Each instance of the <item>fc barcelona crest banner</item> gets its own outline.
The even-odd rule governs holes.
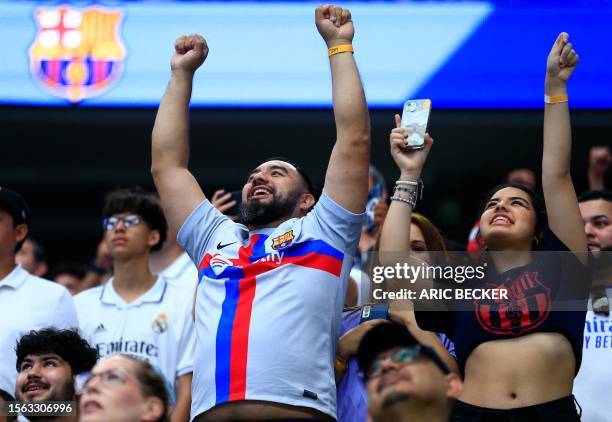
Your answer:
[[[40,7],[35,10],[35,20],[37,27],[37,33],[29,51],[31,75],[40,87],[54,96],[64,98],[73,103],[103,94],[113,86],[122,75],[126,51],[120,36],[123,13],[120,9],[109,9],[98,6],[79,8],[67,6]]]
[[[210,1],[204,0],[0,0],[0,106],[158,107],[168,82],[175,38],[183,34],[199,33],[205,37],[211,51],[201,71],[196,72],[191,100],[191,107],[232,108],[328,108],[332,104],[328,58],[312,19],[315,4],[308,0],[253,1],[239,0]],[[495,0],[451,1],[444,2],[389,0],[384,1],[352,0],[342,5],[349,8],[359,30],[353,44],[370,108],[399,108],[408,98],[430,98],[436,109],[542,109],[542,61],[559,31],[559,21],[574,41],[587,50],[572,81],[572,107],[584,109],[612,109],[612,66],[606,52],[612,44],[612,32],[607,29],[612,21],[612,3],[593,0],[535,0],[537,7],[530,2]],[[501,40],[528,59],[509,64],[506,56],[494,53]]]

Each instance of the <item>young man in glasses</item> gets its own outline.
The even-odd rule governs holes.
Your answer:
[[[92,348],[75,330],[59,330],[52,328],[46,328],[36,331],[32,331],[21,338],[15,348],[17,359],[16,367],[18,374],[15,389],[16,400],[27,402],[52,401],[65,401],[74,402],[76,398],[75,376],[91,370],[95,364],[98,356],[96,349]],[[30,421],[40,420],[51,421],[76,421],[76,403],[72,403],[73,408],[68,412],[73,414],[54,417],[43,417],[27,416]]]
[[[103,227],[107,233],[105,237],[113,260],[113,277],[104,285],[81,293],[74,298],[82,331],[97,349],[101,358],[118,353],[128,354],[145,360],[161,368],[167,379],[175,381],[174,386],[177,390],[177,404],[172,416],[173,421],[188,421],[191,401],[191,379],[195,341],[193,320],[191,314],[193,292],[170,284],[164,277],[153,275],[149,269],[149,256],[151,252],[160,249],[167,233],[167,224],[157,197],[137,189],[126,189],[110,192],[105,199]]]
[[[433,422],[449,422],[453,401],[459,396],[462,386],[459,376],[450,369],[431,347],[420,344],[404,326],[393,323],[376,325],[364,337],[359,345],[358,362],[366,383],[368,394],[369,413],[373,421],[414,422],[422,421]]]

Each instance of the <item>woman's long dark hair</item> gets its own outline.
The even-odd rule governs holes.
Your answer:
[[[484,212],[489,201],[499,190],[506,188],[514,188],[519,189],[526,193],[529,197],[532,205],[536,214],[536,220],[534,230],[534,240],[532,243],[532,250],[539,250],[541,249],[544,233],[548,225],[545,203],[542,197],[524,185],[517,183],[505,183],[497,186],[490,191],[487,196],[485,201],[482,206],[480,212],[480,216]]]

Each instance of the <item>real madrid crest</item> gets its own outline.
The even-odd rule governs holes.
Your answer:
[[[165,313],[160,313],[157,318],[153,321],[152,326],[153,331],[158,334],[162,334],[163,332],[167,331],[168,327],[167,317]]]

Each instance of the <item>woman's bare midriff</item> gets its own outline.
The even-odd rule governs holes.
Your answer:
[[[512,339],[497,340],[483,343],[473,350],[467,360],[465,368],[464,388],[459,398],[463,402],[482,407],[498,409],[508,409],[536,405],[571,395],[576,362],[570,341],[560,333],[536,333]]]
[[[241,401],[232,402],[217,406],[197,416],[193,422],[205,422],[212,421],[216,422],[235,421],[260,421],[280,419],[311,419],[314,421],[336,421],[333,418],[315,409],[304,407],[293,406],[277,403],[263,401],[249,400]]]

